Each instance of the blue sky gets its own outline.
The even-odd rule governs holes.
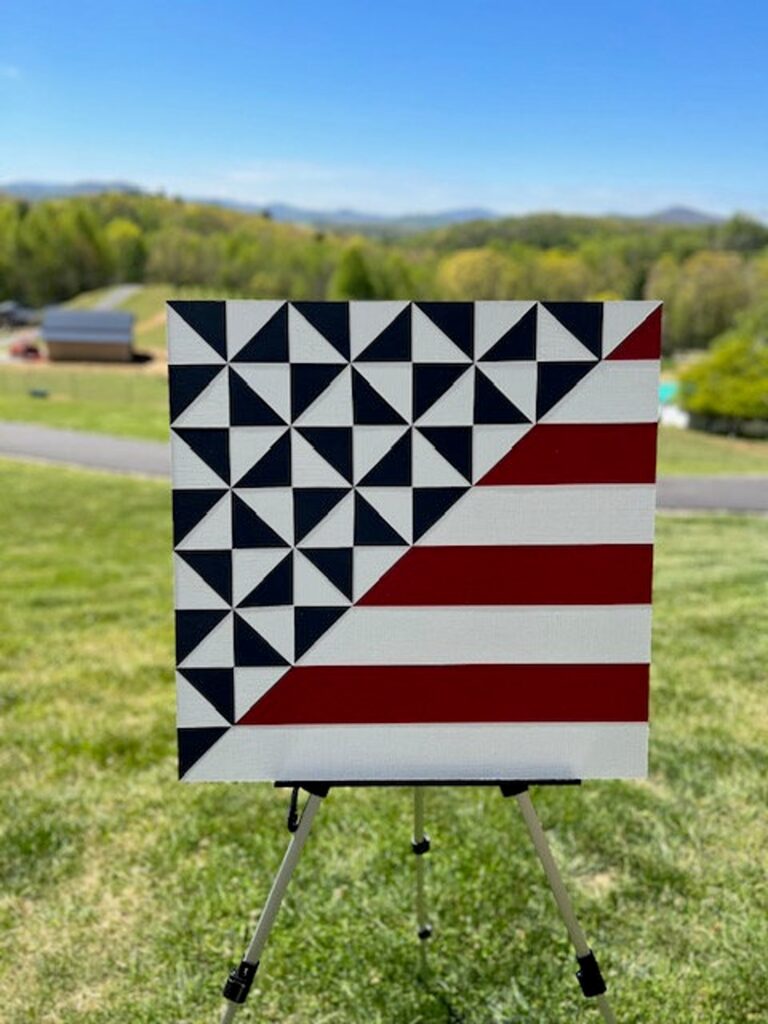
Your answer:
[[[761,0],[673,0],[630,3],[620,0],[504,0],[424,0],[273,2],[255,0],[50,2],[3,0],[0,50],[0,181],[118,179],[182,194],[397,212],[480,205],[507,213],[543,209],[644,212],[677,202],[725,213],[738,209],[768,218],[768,5]]]

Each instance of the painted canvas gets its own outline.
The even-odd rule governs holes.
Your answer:
[[[656,445],[661,309],[656,302],[403,302],[173,301],[168,306],[180,776],[187,780],[353,781],[571,779],[643,776],[646,772]]]

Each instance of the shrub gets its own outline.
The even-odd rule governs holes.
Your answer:
[[[680,375],[680,403],[692,416],[692,425],[719,432],[729,432],[760,436],[768,436],[768,343],[758,335],[745,336],[735,331],[714,344],[708,354],[685,368]]]

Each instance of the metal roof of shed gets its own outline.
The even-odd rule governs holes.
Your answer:
[[[64,310],[54,309],[45,314],[41,329],[43,340],[47,342],[82,342],[126,344],[133,343],[133,315],[127,312],[90,310]]]

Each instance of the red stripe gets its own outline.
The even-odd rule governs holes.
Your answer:
[[[648,665],[533,665],[293,667],[238,721],[242,725],[349,724],[464,722],[638,722],[648,720]]]
[[[531,430],[479,481],[479,485],[507,485],[617,483],[653,483],[655,479],[657,423],[623,424],[547,424],[539,423]]]
[[[653,546],[649,545],[618,545],[588,545],[412,547],[359,601],[360,605],[440,606],[451,605],[555,605],[648,604],[651,600]]]
[[[662,310],[660,305],[607,356],[607,360],[623,360],[656,359],[660,358],[661,352],[661,338]]]

